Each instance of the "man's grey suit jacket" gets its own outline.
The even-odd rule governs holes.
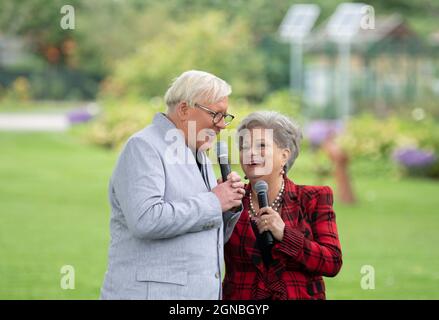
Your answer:
[[[109,196],[111,207],[111,218],[110,222],[111,240],[109,249],[108,266],[101,292],[101,299],[220,299],[223,268],[223,245],[228,239],[241,213],[222,212],[219,199],[209,190],[216,186],[216,178],[207,156],[203,153],[203,159],[208,161],[201,168],[205,176],[204,180],[195,161],[194,155],[185,143],[183,135],[164,114],[157,113],[152,124],[130,137],[120,155],[109,185]]]

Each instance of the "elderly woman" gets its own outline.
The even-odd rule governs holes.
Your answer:
[[[292,299],[325,299],[325,287],[322,276],[333,277],[339,272],[342,264],[342,257],[333,208],[333,197],[331,189],[326,186],[311,186],[297,185],[286,176],[298,156],[300,143],[302,136],[299,128],[286,117],[276,112],[256,112],[251,114],[242,121],[238,128],[241,167],[249,181],[245,188],[246,194],[243,199],[244,209],[225,248],[226,274],[223,283],[223,299],[277,300]],[[254,190],[255,183],[263,179],[268,185],[268,207],[259,208],[257,195]],[[275,242],[271,245],[266,245],[260,235],[265,231],[270,231]]]

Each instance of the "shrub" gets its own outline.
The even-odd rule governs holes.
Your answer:
[[[380,120],[369,114],[363,114],[346,122],[344,130],[342,134],[338,136],[337,140],[353,159],[360,158],[366,158],[372,160],[388,160],[393,156],[393,160],[398,159],[415,157],[414,153],[419,152],[416,157],[423,152],[431,154],[436,157],[439,155],[439,126],[437,122],[430,117],[417,121],[409,120],[394,116]],[[408,170],[408,166],[399,161],[399,163],[404,174],[417,175],[421,173],[431,177],[439,177],[439,161],[432,162],[428,169],[424,170]]]
[[[120,148],[133,133],[140,130],[151,122],[155,113],[164,110],[160,102],[156,99],[152,99],[148,101],[140,101],[139,100],[122,100],[118,101],[112,100],[106,100],[101,103],[104,107],[104,112],[91,123],[85,134],[87,140],[94,144],[109,148]]]
[[[256,99],[261,98],[266,92],[267,87],[263,74],[262,56],[254,52],[251,36],[247,25],[242,21],[229,21],[223,14],[216,12],[209,12],[201,16],[195,16],[187,22],[183,24],[174,23],[164,27],[159,36],[154,37],[146,42],[140,43],[136,52],[116,64],[115,70],[105,83],[102,93],[103,97],[140,97],[146,99],[157,96],[163,96],[172,79],[187,70],[192,69],[204,70],[215,74],[224,79],[232,85],[235,96]]]
[[[31,98],[31,91],[29,81],[24,77],[17,77],[12,83],[10,86],[3,90],[2,94],[2,98],[6,100],[14,101],[23,102],[29,101]]]
[[[401,148],[395,150],[392,156],[395,162],[396,162],[405,170],[412,175],[433,175],[433,172],[431,172],[438,160],[437,156],[432,151],[428,151],[411,147],[407,148]]]

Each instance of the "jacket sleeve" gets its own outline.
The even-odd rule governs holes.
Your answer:
[[[322,187],[319,192],[315,200],[315,205],[310,205],[311,212],[307,212],[310,218],[311,227],[313,235],[313,240],[307,239],[298,227],[290,226],[285,226],[283,239],[275,244],[273,248],[273,258],[278,258],[282,263],[287,263],[289,259],[292,259],[300,264],[307,270],[312,273],[330,277],[335,276],[339,271],[342,265],[342,257],[341,250],[333,208],[333,197],[332,190],[328,187]]]
[[[240,217],[241,214],[243,210],[243,206],[241,205],[240,209],[236,212],[228,211],[224,213],[223,213],[224,233],[224,243],[227,243],[231,236],[235,226]]]
[[[197,232],[213,228],[220,228],[222,221],[222,212],[220,202],[214,193],[206,192],[178,201],[164,201],[165,187],[165,172],[162,159],[154,148],[146,141],[139,137],[133,137],[127,143],[121,154],[112,178],[111,182],[115,196],[130,229],[135,237],[149,239],[158,239],[169,238],[191,232]]]

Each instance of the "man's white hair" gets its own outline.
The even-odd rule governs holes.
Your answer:
[[[232,91],[231,87],[228,83],[216,76],[207,72],[194,70],[190,70],[183,73],[175,79],[167,91],[164,98],[169,112],[173,112],[178,103],[185,101],[193,108],[195,103],[213,104],[230,95]]]

